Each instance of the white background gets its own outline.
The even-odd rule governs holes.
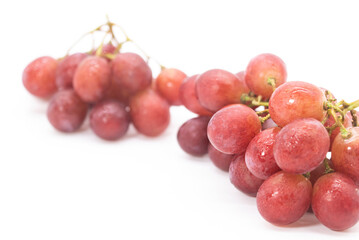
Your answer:
[[[120,23],[140,46],[166,66],[179,68],[190,75],[214,68],[221,68],[234,72],[244,70],[251,57],[264,52],[271,52],[281,57],[287,63],[288,79],[306,81],[331,89],[337,98],[353,101],[358,98],[359,74],[359,5],[352,1],[147,1],[37,1],[0,1],[0,98],[0,236],[0,240],[21,239],[51,240],[56,239],[101,239],[293,239],[359,239],[359,224],[346,232],[333,232],[320,225],[310,213],[297,223],[286,227],[275,227],[263,220],[257,211],[254,198],[248,197],[239,192],[229,183],[228,175],[213,167],[207,157],[199,158],[190,157],[181,151],[176,142],[176,131],[184,121],[195,116],[181,107],[172,107],[171,112],[172,120],[169,129],[159,138],[148,138],[138,135],[132,128],[126,137],[116,142],[106,142],[99,139],[85,126],[81,131],[73,134],[62,134],[54,130],[47,121],[45,114],[47,103],[34,98],[24,90],[21,80],[22,71],[28,63],[39,56],[48,55],[60,58],[76,39],[105,21],[106,13],[115,22]]]

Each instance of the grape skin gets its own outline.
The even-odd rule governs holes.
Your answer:
[[[46,56],[35,59],[29,64],[24,70],[22,77],[22,80],[25,87],[30,93],[38,97],[43,98],[48,98],[52,96],[57,90],[56,83],[55,84],[56,78],[56,71],[58,63],[54,58]]]
[[[156,90],[172,105],[178,106],[182,104],[180,98],[179,93],[182,82],[187,78],[187,75],[181,71],[177,69],[169,68],[167,68],[162,70],[158,76],[155,81],[156,85]]]
[[[233,104],[222,109],[214,114],[209,123],[208,128],[207,134],[210,141],[213,146],[218,150],[224,153],[229,154],[244,154],[249,143],[261,129],[261,124],[259,119],[255,111],[248,107],[244,105],[240,104]]]
[[[73,84],[73,80],[75,72],[76,71],[78,66],[88,55],[84,53],[76,53],[65,57],[64,59],[59,62],[58,67],[56,73],[56,84],[58,89],[67,89],[72,88]]]
[[[47,116],[50,123],[58,130],[64,132],[73,132],[80,128],[84,121],[87,114],[88,105],[80,99],[77,95],[74,90],[68,89],[70,90],[66,90],[60,91],[56,93],[50,102],[47,111]]]
[[[152,137],[160,135],[167,127],[169,124],[170,118],[169,105],[166,100],[159,96],[156,92],[149,88],[145,90],[138,93],[130,98],[130,110],[131,118],[136,129],[141,133],[147,136],[151,136]]]
[[[208,147],[208,151],[209,157],[213,164],[218,168],[224,171],[228,172],[229,170],[230,165],[235,156],[234,154],[226,154],[219,151],[211,144],[209,142]]]
[[[184,123],[179,129],[177,136],[177,140],[181,148],[186,152],[191,155],[196,156],[202,156],[208,152],[208,147],[209,141],[207,135],[207,128],[210,118],[202,116],[203,117],[197,117],[189,120]]]
[[[337,231],[342,231],[355,225],[359,220],[359,190],[352,179],[341,173],[336,172],[334,173],[327,174],[319,178],[315,184],[313,189],[312,208],[315,215],[322,224],[331,229]]]
[[[330,142],[329,134],[321,122],[311,118],[297,120],[285,126],[279,133],[276,138],[276,141],[274,145],[274,155],[277,165],[283,170],[290,173],[303,174],[311,171],[320,165],[329,150]]]
[[[303,176],[281,171],[276,173],[264,181],[264,182],[259,189],[257,195],[257,208],[264,219],[273,224],[278,225],[287,225],[295,222],[301,218],[309,208],[311,200],[312,190],[311,182]]]
[[[93,103],[100,101],[104,96],[107,90],[111,83],[111,70],[108,62],[103,58],[95,56],[89,56],[81,62],[76,71],[74,76],[73,85],[76,92],[84,102]]]
[[[90,126],[96,135],[103,139],[108,140],[116,140],[120,138],[125,135],[129,128],[130,120],[129,113],[125,110],[125,106],[119,102],[114,100],[107,100],[97,103],[91,111],[90,116]]]
[[[313,118],[321,121],[325,118],[326,112],[323,107],[326,99],[322,91],[317,87],[309,83],[296,81],[285,83],[276,89],[270,99],[269,104],[269,111],[272,119],[278,126],[283,127],[297,119],[306,118]]]

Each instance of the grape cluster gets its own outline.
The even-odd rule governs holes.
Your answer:
[[[118,41],[113,30],[117,25],[109,21],[89,33],[104,32],[105,36],[100,45],[86,53],[81,52],[67,55],[59,60],[47,56],[36,59],[25,68],[23,75],[23,84],[30,93],[40,98],[51,99],[47,111],[47,117],[52,126],[62,132],[73,132],[79,130],[88,115],[91,130],[101,138],[107,140],[116,140],[125,135],[131,122],[140,133],[150,137],[160,135],[167,127],[170,120],[169,106],[183,105],[198,116],[185,122],[178,131],[177,138],[180,147],[186,152],[194,156],[202,156],[208,153],[211,160],[215,166],[224,171],[229,171],[230,182],[239,190],[251,196],[256,196],[258,210],[265,220],[276,225],[287,225],[299,220],[310,208],[320,222],[332,230],[344,230],[353,226],[359,221],[359,139],[358,114],[355,110],[359,105],[359,100],[351,103],[339,101],[327,90],[305,82],[287,82],[287,73],[285,63],[278,57],[272,54],[262,54],[255,57],[250,61],[245,71],[235,74],[219,69],[210,70],[201,74],[188,77],[181,70],[161,66],[161,72],[154,81],[148,62],[150,58],[141,50],[146,59],[135,53],[122,51],[122,46],[127,43],[135,43],[123,32],[125,39],[122,43]],[[104,43],[106,35],[112,37],[108,43]]]
[[[275,225],[286,225],[296,222],[308,211],[312,210],[319,221],[330,229],[340,231],[351,227],[359,221],[359,128],[356,121],[359,116],[354,109],[359,106],[359,100],[349,104],[344,101],[338,102],[330,92],[309,83],[296,81],[286,82],[287,77],[286,66],[280,58],[271,54],[261,54],[250,61],[245,71],[233,74],[223,70],[215,69],[185,79],[180,89],[180,98],[184,99],[183,103],[186,108],[200,116],[189,120],[180,127],[177,137],[180,146],[187,153],[196,156],[208,155],[215,166],[224,171],[229,171],[230,182],[239,190],[251,196],[256,196],[258,210],[264,219]]]

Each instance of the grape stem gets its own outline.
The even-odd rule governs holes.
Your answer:
[[[327,158],[324,159],[325,172],[324,173],[326,174],[334,172],[334,169],[331,168],[329,164],[329,159]]]
[[[262,101],[262,96],[251,96],[251,94],[242,94],[241,98],[241,102],[245,104],[247,104],[249,102],[254,106],[261,106],[268,107],[269,105],[270,104],[266,101]]]
[[[352,123],[354,127],[357,127],[358,125],[358,121],[356,113],[356,110],[352,110],[350,111],[352,118]]]
[[[276,89],[276,79],[274,78],[268,78],[267,80],[267,84],[271,86],[273,89],[274,92]]]
[[[271,117],[269,113],[264,117],[259,117],[260,120],[262,124]]]

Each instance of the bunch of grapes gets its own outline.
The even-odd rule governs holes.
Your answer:
[[[210,160],[221,170],[228,171],[231,183],[239,190],[251,196],[256,196],[257,208],[264,219],[275,225],[286,225],[296,222],[308,211],[313,211],[318,220],[330,229],[340,231],[351,227],[359,221],[359,129],[357,120],[359,115],[354,109],[359,107],[359,100],[351,103],[336,100],[331,92],[306,82],[286,82],[287,77],[286,66],[280,58],[272,54],[261,54],[250,61],[245,71],[234,74],[223,70],[215,69],[187,78],[180,88],[180,98],[185,107],[200,116],[189,120],[180,127],[177,135],[178,143],[186,153],[196,156],[202,156],[208,152]]]
[[[98,47],[94,47],[89,52],[69,53],[64,58],[57,59],[47,56],[36,59],[25,68],[23,75],[23,84],[30,93],[40,98],[51,99],[47,111],[47,117],[53,127],[62,132],[73,132],[78,130],[82,125],[86,117],[89,116],[90,127],[95,134],[104,140],[116,140],[125,135],[131,122],[139,132],[147,136],[156,136],[161,134],[168,126],[170,119],[170,113],[169,109],[171,105],[180,105],[178,90],[182,82],[187,77],[181,70],[165,68],[160,64],[161,71],[154,83],[151,69],[148,63],[150,58],[122,30],[125,40],[121,42],[116,39],[114,28],[123,29],[109,21],[87,34],[104,33],[103,40]],[[121,51],[123,44],[133,43],[146,57],[146,62],[139,54]],[[103,43],[109,38],[108,44]]]

